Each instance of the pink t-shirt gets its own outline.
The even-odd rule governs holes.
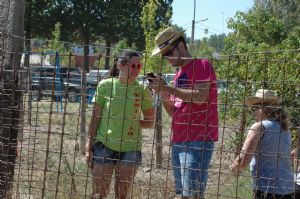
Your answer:
[[[173,133],[172,138],[172,142],[176,143],[180,142],[191,141],[218,141],[218,121],[217,98],[217,85],[216,76],[214,70],[212,66],[208,60],[200,60],[195,60],[184,66],[177,72],[174,78],[174,86],[180,88],[193,88],[193,84],[206,83],[210,83],[211,85],[208,98],[204,103],[195,103],[188,101],[184,101],[171,95],[170,99],[173,101],[174,105],[172,120],[172,129]]]

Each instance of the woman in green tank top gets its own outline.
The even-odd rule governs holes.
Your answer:
[[[111,72],[111,77],[102,81],[98,84],[94,98],[94,107],[93,114],[89,128],[88,137],[86,147],[86,159],[88,166],[92,169],[93,179],[93,192],[92,197],[97,198],[106,198],[109,190],[113,172],[115,179],[115,198],[127,198],[130,191],[139,164],[141,164],[141,139],[142,141],[141,129],[146,128],[152,128],[154,121],[154,109],[152,103],[152,97],[148,88],[140,84],[136,79],[140,72],[142,67],[139,54],[133,51],[124,51],[116,60],[116,62]]]

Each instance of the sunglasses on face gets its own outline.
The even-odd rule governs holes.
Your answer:
[[[141,70],[142,66],[141,64],[130,64],[130,68],[133,70],[136,69]]]
[[[256,111],[263,108],[263,105],[261,104],[254,104],[251,108],[252,113],[253,112],[257,112]]]
[[[177,48],[177,44],[176,46],[172,46],[174,47],[170,49],[163,54],[163,56],[169,56],[173,55],[173,51]]]
[[[127,65],[127,63],[130,67],[130,68],[134,70],[135,69],[136,69],[140,70],[142,67],[142,65],[140,64],[129,64],[128,61],[120,61],[119,63],[123,65]]]

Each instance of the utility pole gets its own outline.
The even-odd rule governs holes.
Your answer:
[[[192,24],[192,30],[191,37],[190,50],[192,54],[194,50],[194,38],[195,28],[195,24],[199,22],[206,21],[209,19],[207,18],[203,19],[196,22],[195,19],[196,4],[196,0],[194,0],[194,10]]]
[[[195,16],[196,4],[196,0],[194,0],[194,11],[192,23],[192,27],[191,40],[191,52],[193,52],[194,48],[194,38],[195,24]]]

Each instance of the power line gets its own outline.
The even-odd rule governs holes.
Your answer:
[[[221,33],[213,30],[207,29],[209,28],[204,28],[196,27],[197,29],[205,31],[208,31],[208,33],[220,34]]]
[[[206,27],[208,29],[214,30],[215,32],[224,33],[222,31],[211,27],[206,25],[200,24],[199,25]]]
[[[191,21],[182,26],[180,27],[184,27],[192,23]]]

